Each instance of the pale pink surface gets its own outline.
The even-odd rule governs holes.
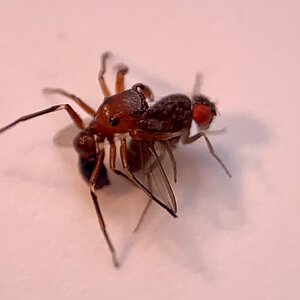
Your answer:
[[[60,112],[21,125],[0,136],[1,188],[0,226],[1,230],[0,267],[0,299],[273,299],[300,299],[300,273],[299,124],[300,82],[299,47],[300,9],[299,1],[182,1],[134,1],[3,1],[0,5],[0,60],[1,126],[24,114],[66,101],[60,97],[43,97],[40,89],[45,86],[63,87],[81,96],[96,108],[102,99],[96,79],[101,51],[112,50],[116,55],[115,61],[125,61],[131,68],[127,83],[142,81],[150,85],[157,95],[190,91],[197,71],[204,73],[203,92],[217,100],[220,114],[213,128],[228,128],[225,134],[211,137],[215,149],[227,164],[234,177],[231,181],[209,155],[203,142],[181,147],[176,151],[179,181],[174,187],[179,203],[179,219],[174,221],[159,208],[153,207],[139,233],[134,236],[131,232],[147,197],[121,179],[111,175],[112,186],[100,192],[99,196],[110,233],[117,249],[122,266],[118,271],[113,268],[86,188],[78,173],[76,155],[72,149],[57,148],[51,140],[59,129],[70,123],[65,113]]]

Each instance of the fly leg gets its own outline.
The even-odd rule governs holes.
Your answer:
[[[182,134],[181,140],[183,144],[189,144],[195,142],[195,141],[203,136],[207,145],[208,149],[210,153],[217,161],[218,162],[229,177],[232,177],[231,173],[229,171],[225,165],[222,161],[217,155],[214,150],[213,147],[205,133],[203,132],[196,133],[195,135],[189,136],[190,132],[189,129]]]
[[[148,210],[149,209],[152,202],[152,201],[151,197],[147,202],[144,208],[136,226],[133,231],[135,234],[138,231],[143,221]],[[152,183],[151,179],[150,174],[146,174],[147,184],[149,190],[151,191],[152,187]]]
[[[152,193],[152,183],[151,176],[152,172],[157,166],[158,162],[156,161],[154,161],[147,169],[144,173],[145,178],[146,178],[147,187]],[[152,203],[152,199],[150,198],[149,198],[140,216],[136,226],[133,231],[133,233],[136,233],[139,229]],[[165,153],[166,152],[164,152],[159,155],[159,159],[162,159]],[[142,147],[143,146],[143,142],[139,142],[142,144],[140,146]]]

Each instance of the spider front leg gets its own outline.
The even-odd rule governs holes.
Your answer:
[[[77,104],[87,113],[93,117],[97,114],[96,113],[94,109],[93,109],[80,98],[79,97],[60,88],[45,88],[42,90],[44,94],[56,94],[61,95],[70,99],[71,100],[72,100]]]
[[[84,124],[82,120],[79,116],[69,104],[62,104],[60,105],[56,105],[40,111],[26,115],[23,116],[19,118],[11,123],[0,129],[0,133],[2,133],[7,130],[21,122],[28,121],[26,120],[32,119],[39,116],[53,112],[61,110],[66,110],[66,111],[69,115],[73,121],[76,126],[80,129],[85,129]]]

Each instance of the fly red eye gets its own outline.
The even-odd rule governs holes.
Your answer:
[[[193,108],[193,118],[198,125],[204,126],[210,124],[214,116],[210,106],[203,104],[195,104]]]

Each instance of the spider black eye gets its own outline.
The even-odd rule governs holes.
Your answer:
[[[113,126],[117,126],[120,122],[119,118],[110,118],[109,121],[110,125]]]

